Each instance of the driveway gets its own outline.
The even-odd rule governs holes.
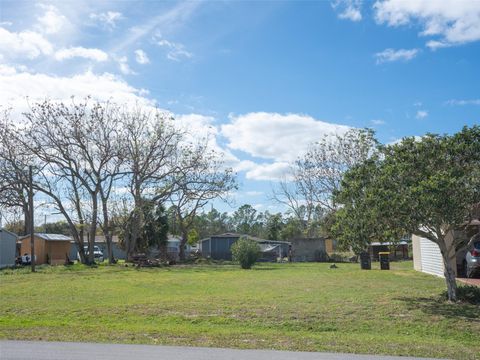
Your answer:
[[[463,283],[470,285],[472,285],[480,287],[480,279],[474,278],[457,278],[457,280]]]
[[[28,360],[32,359],[41,360],[82,360],[86,359],[107,360],[130,360],[135,359],[142,360],[146,359],[151,360],[155,359],[176,360],[262,360],[348,360],[398,360],[419,359],[421,358],[362,355],[345,354],[296,352],[260,350],[245,350],[210,348],[166,346],[113,344],[79,343],[12,341],[0,341],[0,360]]]

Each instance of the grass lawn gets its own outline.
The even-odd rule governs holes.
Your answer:
[[[32,274],[26,269],[0,271],[0,338],[40,340],[160,344],[317,351],[346,352],[474,359],[480,359],[480,306],[465,304],[450,304],[439,299],[440,294],[445,288],[445,280],[413,271],[411,262],[392,263],[392,271],[361,271],[358,264],[339,264],[339,269],[330,269],[327,263],[261,264],[250,270],[243,270],[231,265],[215,266],[211,265],[145,269],[136,269],[119,265],[90,268],[79,265],[68,267],[40,267],[38,273]]]

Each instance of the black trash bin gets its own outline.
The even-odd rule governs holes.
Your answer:
[[[390,253],[388,252],[379,252],[379,256],[380,266],[381,270],[388,270],[390,269],[389,262],[389,257]]]
[[[360,254],[360,257],[361,269],[366,270],[371,270],[371,261],[370,254],[366,252],[364,252]]]

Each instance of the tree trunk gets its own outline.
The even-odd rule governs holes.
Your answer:
[[[444,266],[444,274],[447,287],[448,300],[453,302],[457,302],[457,295],[456,274],[455,269],[452,268],[450,260],[449,251],[445,244],[445,241],[439,241],[438,244],[442,255]]]
[[[30,212],[28,204],[28,203],[23,205],[24,221],[24,225],[23,234],[19,234],[21,235],[25,235],[29,234],[30,230]]]
[[[106,200],[102,193],[102,195],[102,201],[103,223],[103,231],[106,243],[108,263],[113,264],[114,262],[112,244],[112,239],[113,235],[111,230],[107,205],[107,198]]]
[[[188,238],[188,232],[185,230],[182,231],[182,237],[179,246],[179,258],[181,261],[185,260],[185,245],[187,244]]]
[[[98,209],[98,204],[97,193],[93,193],[95,194],[92,194],[92,217],[89,231],[88,248],[88,264],[90,265],[94,264],[95,260],[94,255],[94,247],[96,232],[97,223]]]
[[[134,182],[136,183],[134,193],[134,208],[133,213],[130,220],[127,225],[128,231],[127,241],[126,242],[127,260],[131,260],[134,252],[136,251],[137,243],[138,238],[140,237],[141,229],[143,222],[143,204],[141,196],[141,190],[138,184],[138,179]]]
[[[109,235],[105,235],[106,242],[107,248],[108,263],[111,264],[112,264],[116,261],[115,260],[113,256],[113,244],[112,237],[113,237],[111,233],[107,234]]]

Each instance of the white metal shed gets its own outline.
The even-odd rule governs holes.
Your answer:
[[[16,248],[16,244],[17,236],[9,231],[0,228],[0,268],[8,267],[15,265]]]

